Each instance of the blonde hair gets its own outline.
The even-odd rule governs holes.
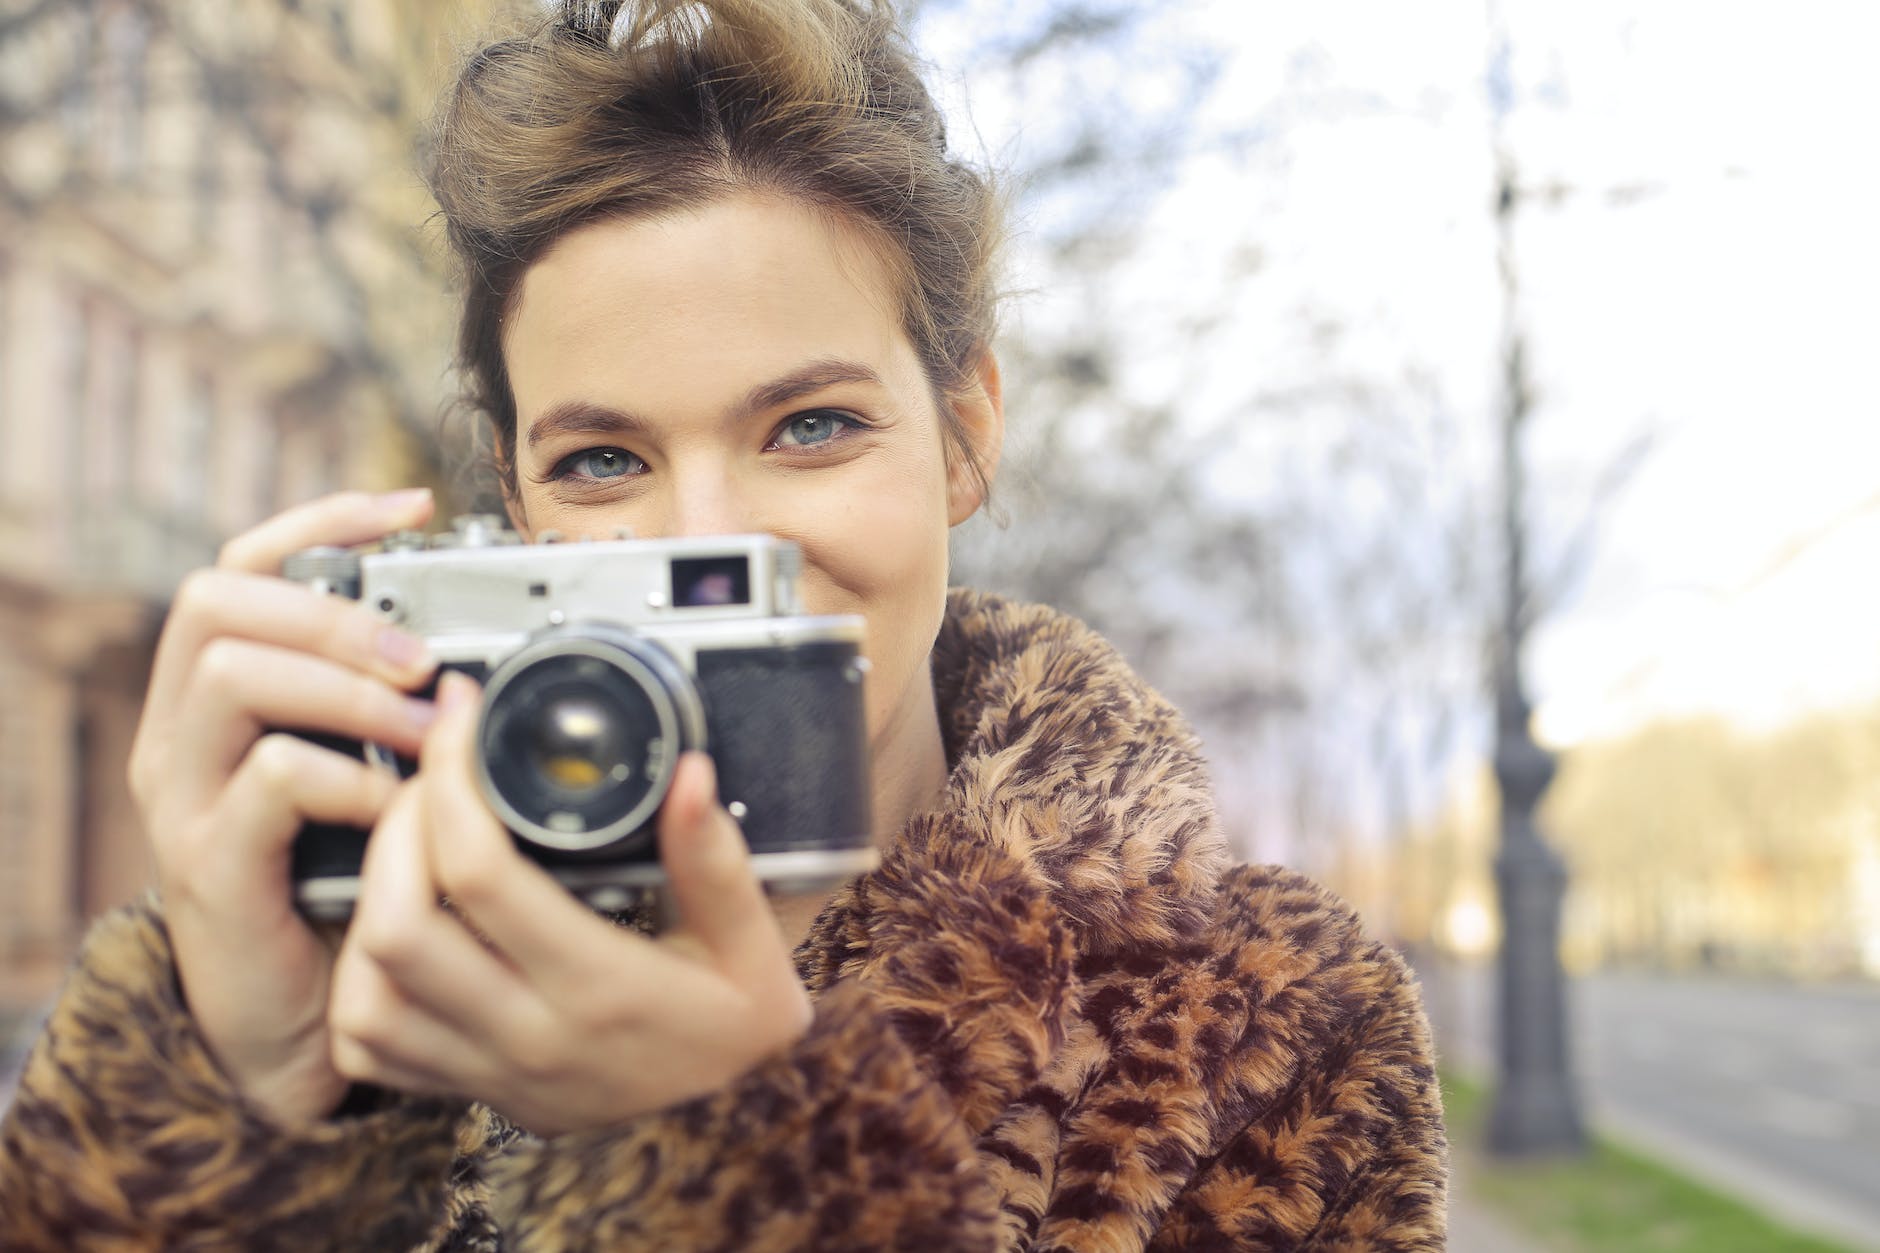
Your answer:
[[[504,491],[515,491],[516,412],[502,353],[502,326],[523,275],[563,234],[590,221],[682,211],[745,190],[780,194],[845,218],[873,240],[897,286],[903,327],[922,364],[946,426],[949,459],[962,458],[984,488],[985,475],[947,398],[968,389],[995,329],[994,265],[1002,233],[1002,205],[989,175],[948,156],[944,123],[886,0],[593,0],[569,3],[531,32],[484,46],[470,57],[447,95],[433,134],[428,173],[465,281],[458,347],[467,403],[486,418]]]

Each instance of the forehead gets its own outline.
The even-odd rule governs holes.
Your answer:
[[[741,391],[754,381],[833,355],[867,361],[886,378],[915,362],[903,329],[890,268],[865,234],[841,218],[789,200],[744,195],[657,217],[601,220],[570,231],[526,272],[505,323],[504,350],[519,413],[564,399],[594,399],[594,390],[626,391],[639,403],[660,403],[663,392],[714,387]]]

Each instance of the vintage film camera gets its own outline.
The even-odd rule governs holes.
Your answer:
[[[426,640],[444,668],[466,671],[485,685],[475,743],[482,794],[524,852],[597,910],[626,910],[662,881],[653,825],[681,751],[703,748],[716,760],[720,799],[743,828],[759,878],[789,888],[832,883],[873,868],[859,616],[802,616],[797,593],[800,556],[795,544],[762,535],[524,543],[492,515],[459,516],[448,533],[393,535],[378,552],[318,547],[288,557],[284,575],[320,590],[357,599]],[[332,824],[307,824],[296,839],[292,864],[297,903],[314,920],[344,920],[356,901],[366,831]],[[414,768],[381,747],[312,737],[393,770]]]

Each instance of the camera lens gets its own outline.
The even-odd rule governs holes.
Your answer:
[[[575,796],[589,795],[610,780],[621,781],[631,771],[626,762],[627,728],[608,705],[585,694],[570,694],[539,705],[530,724],[518,728],[518,735],[526,741],[531,764],[543,786]]]
[[[486,689],[478,746],[486,797],[519,838],[567,852],[617,852],[616,844],[639,836],[663,800],[679,753],[703,745],[704,721],[696,690],[678,663],[658,645],[617,627],[593,624],[546,631],[501,664]]]

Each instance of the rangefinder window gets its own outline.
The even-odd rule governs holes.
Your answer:
[[[749,605],[750,601],[750,577],[748,559],[744,554],[675,559],[671,562],[672,604],[677,608]]]

